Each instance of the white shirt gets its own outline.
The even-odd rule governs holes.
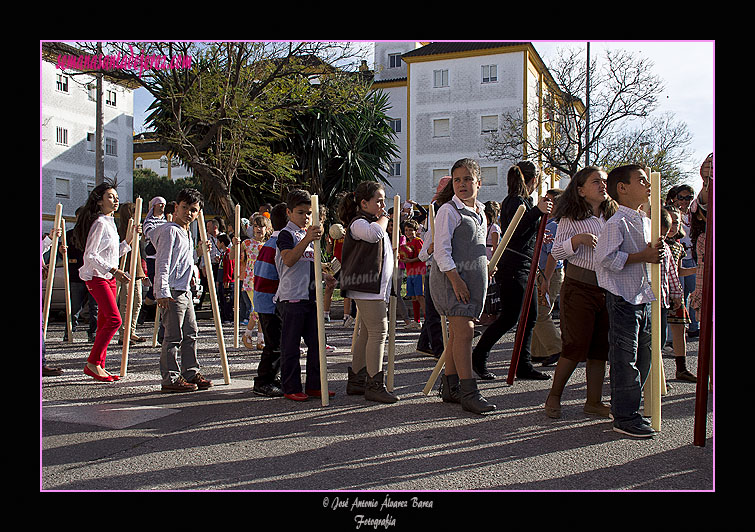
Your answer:
[[[120,242],[114,219],[111,215],[100,214],[94,221],[89,231],[85,247],[82,266],[79,271],[80,278],[86,282],[95,277],[110,279],[114,276],[109,271],[119,266],[119,257],[129,252],[131,248],[125,241]]]
[[[157,299],[171,297],[171,289],[179,291],[189,291],[192,282],[194,261],[192,252],[194,245],[191,233],[174,222],[168,222],[154,229],[152,233],[152,240],[157,250],[155,258],[154,293]]]
[[[567,218],[560,218],[551,252],[552,256],[557,260],[565,260],[574,265],[589,270],[595,270],[594,263],[594,249],[589,246],[581,245],[573,248],[571,239],[578,234],[590,233],[599,238],[606,221],[602,214],[600,217],[592,216],[586,219],[580,220],[574,220]]]
[[[487,233],[487,222],[484,212],[484,205],[475,199],[475,209],[466,206],[455,194],[450,201],[442,205],[438,210],[435,219],[435,235],[433,236],[435,243],[434,248],[433,257],[441,272],[449,271],[457,267],[452,258],[452,239],[454,231],[461,223],[461,215],[457,209],[467,209],[471,214],[475,215],[482,226],[482,231]]]

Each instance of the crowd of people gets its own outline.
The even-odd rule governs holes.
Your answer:
[[[554,189],[533,200],[533,193],[541,187],[542,171],[530,161],[520,161],[507,172],[508,195],[500,202],[480,203],[481,170],[477,160],[462,158],[439,183],[428,209],[410,200],[403,203],[397,232],[382,183],[367,181],[339,197],[333,224],[313,224],[312,200],[307,190],[290,190],[285,202],[264,205],[248,219],[243,217],[240,235],[227,230],[221,217],[206,221],[207,241],[196,242],[190,229],[205,204],[200,192],[185,188],[170,204],[162,197],[152,198],[144,222],[133,226],[134,204],[120,205],[115,185],[107,182],[93,189],[60,253],[72,265],[71,288],[74,328],[84,302],[89,300],[91,348],[83,372],[97,381],[114,382],[120,377],[104,368],[108,345],[117,332],[135,342],[144,341],[135,332],[141,310],[152,305],[159,314],[161,391],[173,393],[210,388],[213,383],[201,374],[197,351],[197,324],[191,290],[212,272],[223,324],[233,320],[236,268],[244,347],[261,351],[253,393],[301,402],[321,395],[316,290],[324,290],[326,322],[335,286],[344,300],[344,327],[354,327],[345,393],[381,403],[395,403],[401,398],[385,387],[384,364],[389,327],[388,301],[395,295],[397,316],[408,328],[421,329],[416,350],[444,360],[439,394],[444,403],[457,403],[466,411],[484,415],[497,408],[481,394],[476,381],[496,379],[488,367],[493,347],[512,328],[522,327],[516,378],[548,381],[552,377],[535,367],[555,365],[554,378],[543,404],[545,416],[560,418],[562,396],[579,363],[585,362],[586,394],[584,413],[612,418],[614,431],[641,438],[654,436],[649,420],[641,415],[642,390],[650,369],[652,288],[649,264],[660,264],[663,345],[674,353],[677,379],[696,382],[686,363],[686,336],[696,336],[703,289],[700,280],[704,261],[707,191],[712,172],[712,153],[702,166],[703,188],[696,198],[689,184],[671,188],[660,213],[662,237],[651,242],[650,179],[641,165],[624,165],[609,172],[591,165],[577,172],[564,190]],[[126,320],[125,292],[131,278],[121,267],[123,254],[138,253],[132,319]],[[494,269],[488,265],[506,229],[523,206],[524,211]],[[321,286],[316,282],[315,249],[326,237]],[[61,370],[47,366],[43,350],[43,375],[59,375]],[[531,272],[537,271],[531,298],[525,301]],[[607,365],[611,402],[603,401]],[[536,242],[543,223],[547,228],[536,258]],[[324,205],[316,215],[324,222],[329,214]],[[131,248],[135,235],[140,236],[140,247]],[[406,296],[395,291],[406,283]],[[475,344],[476,327],[483,331]],[[240,264],[233,260],[239,246]]]

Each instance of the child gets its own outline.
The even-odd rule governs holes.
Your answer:
[[[671,250],[669,243],[669,237],[674,224],[670,208],[661,209],[661,233],[664,251],[661,269],[661,346],[665,345],[668,320],[669,316],[674,314],[679,310],[683,310],[683,290],[679,278],[678,258]],[[677,357],[677,369],[680,365],[679,358],[682,360],[682,365],[687,361],[685,357]],[[689,374],[692,382],[696,381],[693,375]],[[679,369],[676,374],[679,375]]]
[[[255,309],[254,302],[254,266],[261,248],[274,231],[270,219],[260,214],[254,214],[250,223],[250,229],[253,236],[243,241],[241,250],[242,264],[240,272],[243,277],[242,287],[251,302],[251,309],[242,341],[250,350],[254,344],[252,337],[252,333],[256,325],[258,332],[257,349],[264,349],[264,335],[258,323],[258,314]]]
[[[650,306],[655,297],[651,289],[649,263],[661,263],[663,251],[661,240],[651,245],[651,221],[641,209],[650,197],[651,185],[643,168],[638,165],[624,165],[611,171],[607,178],[607,192],[620,205],[615,213],[606,223],[595,247],[595,262],[598,284],[606,290],[606,304],[609,320],[609,347],[608,356],[610,368],[611,410],[613,417],[613,430],[633,437],[646,438],[654,436],[655,431],[639,412],[642,396],[642,388],[649,372],[651,356]]]
[[[176,198],[177,205],[171,221],[161,225],[152,232],[152,239],[157,250],[155,267],[154,290],[164,329],[159,366],[162,380],[161,391],[166,393],[185,392],[212,387],[212,382],[201,375],[197,354],[197,335],[198,331],[191,291],[191,283],[194,278],[193,239],[189,228],[203,207],[203,197],[197,190],[188,188],[180,191]],[[199,245],[209,245],[205,242]]]
[[[97,333],[83,372],[98,381],[112,382],[120,378],[111,374],[104,368],[108,345],[122,323],[116,300],[116,282],[127,282],[131,279],[127,273],[119,269],[119,257],[132,250],[128,242],[133,238],[134,230],[124,241],[120,241],[113,215],[120,205],[116,185],[106,181],[93,189],[81,211],[74,231],[72,244],[80,249],[84,249],[83,262],[78,275],[85,283],[89,291],[97,302],[98,309],[97,322]],[[136,228],[137,233],[143,231],[140,223]]]
[[[384,403],[395,403],[400,398],[387,391],[383,382],[384,375],[382,371],[384,348],[388,332],[388,324],[385,302],[389,296],[393,273],[394,257],[387,231],[389,219],[385,210],[385,194],[383,186],[378,182],[366,181],[360,183],[352,194],[343,197],[338,209],[338,216],[347,228],[342,252],[341,289],[356,303],[360,323],[357,335],[351,347],[352,365],[348,370],[347,395],[364,395],[366,400]]]
[[[568,381],[579,363],[585,362],[587,392],[583,411],[588,414],[608,417],[610,410],[602,401],[606,362],[608,358],[608,317],[605,300],[605,290],[598,285],[595,269],[594,248],[607,219],[611,217],[618,207],[615,201],[608,196],[606,186],[607,173],[600,167],[588,166],[575,174],[555,207],[554,216],[559,220],[552,248],[552,258],[566,262],[565,278],[560,290],[561,355],[558,359],[551,388],[544,405],[546,416],[556,419],[561,417],[560,399]]]
[[[223,275],[221,281],[222,287],[219,294],[221,319],[224,324],[230,324],[233,320],[233,290],[235,261],[231,251],[231,240],[226,233],[220,233],[217,237],[217,243],[221,253],[221,265],[219,269],[219,275]]]
[[[533,203],[532,194],[538,188],[542,175],[539,168],[531,161],[521,161],[509,169],[507,177],[508,193],[501,206],[501,227],[508,227],[520,205],[524,205],[526,210],[510,239],[506,248],[498,263],[495,276],[500,292],[500,297],[503,307],[496,320],[485,329],[473,351],[473,365],[475,372],[481,379],[490,380],[495,379],[495,375],[487,369],[487,361],[492,347],[511,329],[517,325],[520,317],[532,261],[538,259],[533,257],[541,216],[550,213],[553,204],[546,196],[539,198],[537,205]],[[524,329],[516,374],[518,379],[548,380],[550,376],[534,369],[531,358],[531,347],[532,333],[537,317],[537,286],[535,284],[531,300],[526,323],[518,325]]]
[[[321,393],[318,330],[315,290],[322,288],[315,284],[314,263],[314,245],[318,245],[322,234],[322,226],[311,226],[311,197],[307,191],[297,189],[289,192],[286,212],[289,221],[278,235],[275,261],[279,276],[279,284],[275,299],[280,311],[282,324],[281,353],[281,387],[285,397],[295,401],[305,401],[310,397],[319,397]],[[303,338],[307,347],[306,378],[304,392],[302,391],[300,357],[300,343]]]
[[[696,376],[689,371],[686,366],[686,342],[685,327],[691,322],[683,297],[678,308],[667,315],[667,322],[673,344],[676,366],[676,379],[692,382],[697,382]],[[695,274],[695,268],[683,268],[682,263],[685,256],[685,249],[680,240],[686,236],[682,227],[680,210],[671,204],[666,207],[672,219],[669,235],[666,239],[678,277],[682,278],[686,276]]]
[[[430,277],[431,296],[439,314],[447,317],[450,325],[445,360],[445,372],[442,378],[443,402],[460,402],[464,410],[479,414],[493,411],[496,407],[484,399],[478,390],[472,367],[472,342],[474,330],[474,319],[481,315],[488,283],[486,245],[487,226],[483,204],[476,200],[481,181],[481,171],[478,163],[471,159],[461,159],[453,165],[451,173],[452,180],[441,193],[438,199],[439,207],[435,221],[434,248]]]
[[[419,253],[422,248],[424,243],[422,239],[418,237],[419,223],[413,219],[409,219],[404,224],[404,234],[407,243],[400,247],[400,255],[406,265],[407,279],[407,296],[411,297],[413,304],[414,320],[418,325],[420,322],[420,314],[425,315],[425,301],[423,287],[423,280],[426,273],[426,263],[418,258]]]
[[[253,277],[252,293],[254,314],[256,315],[260,334],[266,339],[258,367],[258,374],[254,381],[253,393],[269,397],[278,397],[283,396],[278,375],[280,370],[281,318],[273,300],[279,284],[279,279],[275,263],[278,236],[280,232],[287,224],[286,203],[279,203],[270,210],[270,221],[273,232],[267,240],[260,248],[253,265],[253,272],[249,275]],[[260,215],[265,220],[269,219]]]

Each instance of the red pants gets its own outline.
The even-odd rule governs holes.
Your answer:
[[[104,367],[108,344],[121,326],[122,322],[116,300],[116,278],[106,279],[94,277],[89,281],[84,282],[98,305],[97,329],[94,343],[88,359],[88,363]]]

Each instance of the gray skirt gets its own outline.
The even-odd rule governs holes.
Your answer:
[[[488,283],[487,268],[487,257],[483,255],[477,263],[466,268],[457,270],[461,278],[465,282],[470,293],[470,301],[465,304],[458,301],[455,294],[451,283],[446,274],[440,271],[434,260],[429,271],[429,286],[433,303],[440,316],[464,316],[474,319],[480,317],[483,309],[486,296]]]

